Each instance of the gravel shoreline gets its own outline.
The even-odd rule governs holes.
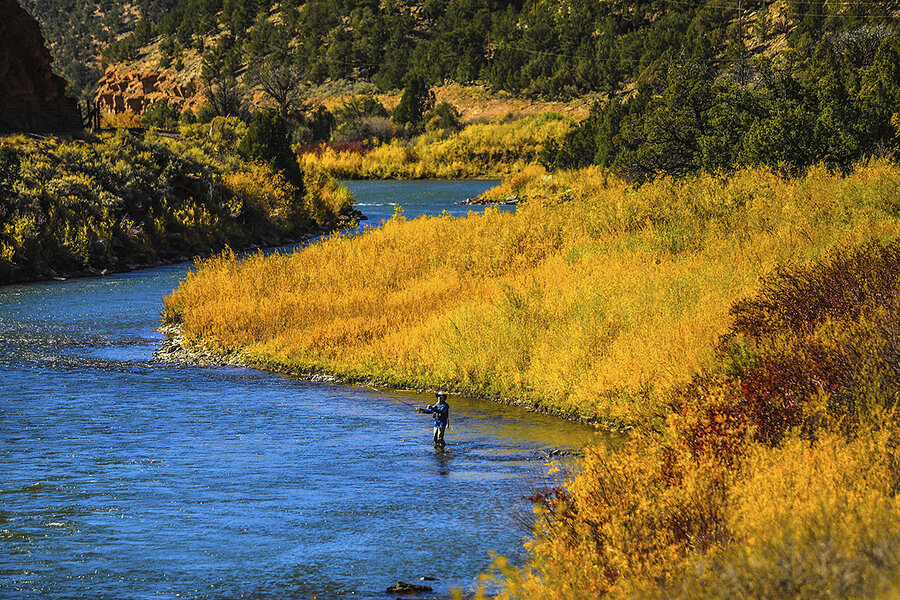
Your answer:
[[[183,365],[214,366],[230,366],[252,368],[268,372],[286,375],[307,381],[345,384],[425,393],[436,391],[436,389],[402,385],[373,378],[349,378],[323,372],[299,372],[274,363],[261,363],[247,359],[241,351],[223,354],[202,343],[196,344],[187,344],[181,324],[175,323],[165,323],[156,330],[164,334],[165,338],[153,355],[153,360],[164,363]],[[493,397],[481,394],[475,394],[449,387],[440,389],[451,394],[509,405],[562,419],[596,426],[611,432],[624,433],[633,430],[632,426],[587,419],[547,409],[536,404],[522,400]]]

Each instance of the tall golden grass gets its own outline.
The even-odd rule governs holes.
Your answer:
[[[378,379],[393,384],[451,388],[463,393],[524,400],[558,413],[622,425],[645,421],[666,413],[666,395],[712,361],[716,342],[730,325],[729,306],[757,290],[761,278],[783,264],[806,264],[839,246],[897,237],[900,168],[871,162],[845,178],[816,168],[799,180],[786,180],[765,169],[747,169],[726,178],[702,174],[683,180],[663,178],[636,189],[595,168],[553,174],[533,173],[517,189],[528,200],[515,214],[490,210],[458,220],[447,215],[407,220],[400,213],[382,228],[355,238],[334,237],[292,254],[239,259],[226,255],[203,262],[165,301],[165,319],[182,321],[187,338],[228,351],[239,349],[262,365],[298,372],[327,372],[346,378]]]
[[[702,174],[685,180],[661,179],[634,189],[596,169],[552,174],[533,168],[505,182],[494,194],[517,193],[527,200],[515,214],[491,211],[461,219],[444,216],[406,221],[400,213],[382,228],[357,238],[335,238],[291,255],[239,260],[224,255],[202,264],[166,301],[166,319],[182,321],[189,337],[228,350],[241,349],[264,365],[527,399],[550,410],[617,423],[646,423],[619,448],[589,447],[577,471],[535,495],[535,529],[524,568],[495,560],[507,600],[569,600],[603,598],[891,598],[900,593],[900,429],[895,408],[900,397],[900,316],[899,167],[877,162],[860,165],[846,178],[815,169],[799,180],[786,180],[763,169],[744,170],[726,179]]]
[[[370,152],[337,151],[328,147],[319,154],[313,153],[301,154],[300,159],[301,166],[321,168],[338,178],[384,179],[397,178],[403,179],[500,177],[514,173],[535,161],[544,143],[549,140],[561,140],[571,126],[571,120],[556,113],[545,113],[508,122],[475,124],[469,125],[459,132],[449,133],[441,131],[421,135],[412,141],[395,140],[375,147]]]
[[[651,598],[786,598],[797,599],[896,598],[900,590],[900,425],[897,408],[900,391],[897,333],[900,329],[900,240],[842,249],[811,265],[782,269],[768,278],[758,293],[733,305],[734,322],[718,346],[717,362],[673,394],[667,419],[654,431],[643,430],[617,449],[589,448],[580,470],[555,487],[535,495],[537,517],[529,565],[520,569],[498,560],[508,599]]]
[[[501,558],[495,560],[494,573],[504,584],[503,600],[581,600],[608,598],[705,600],[731,598],[803,599],[894,598],[900,590],[900,502],[896,496],[898,451],[895,439],[900,428],[893,424],[867,430],[849,439],[833,431],[823,432],[814,442],[794,433],[775,448],[756,443],[749,450],[740,469],[726,468],[711,457],[683,462],[671,457],[656,439],[638,442],[623,452],[594,447],[588,448],[582,470],[536,506],[538,525],[533,539],[526,543],[530,558],[526,567],[514,567]],[[660,476],[673,463],[685,469],[676,483]]]

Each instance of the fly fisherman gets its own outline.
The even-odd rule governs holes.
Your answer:
[[[445,430],[449,423],[449,405],[446,400],[448,395],[443,392],[436,392],[437,402],[428,406],[426,408],[416,407],[416,411],[420,413],[433,414],[434,418],[433,440],[435,447],[442,448],[445,446],[444,437]]]

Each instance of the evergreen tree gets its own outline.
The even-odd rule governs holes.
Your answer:
[[[414,75],[410,79],[402,94],[400,102],[394,110],[392,115],[394,122],[400,125],[409,125],[416,129],[422,124],[425,114],[435,106],[435,95],[422,75]]]
[[[266,163],[275,171],[279,172],[303,194],[303,178],[296,156],[291,147],[289,129],[285,120],[275,108],[255,112],[251,121],[247,132],[237,148],[238,154],[247,160],[260,161]]]
[[[176,106],[170,103],[167,99],[163,98],[154,101],[144,110],[141,116],[141,123],[144,127],[175,128],[179,121],[180,114]]]

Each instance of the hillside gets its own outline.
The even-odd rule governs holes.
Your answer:
[[[885,2],[828,4],[818,1],[649,3],[620,0],[595,4],[565,0],[414,2],[383,3],[359,0],[264,1],[182,0],[167,11],[148,3],[144,22],[133,33],[109,44],[102,53],[107,69],[97,98],[116,124],[153,124],[170,128],[187,109],[186,121],[230,114],[245,119],[261,107],[276,107],[289,122],[295,143],[304,145],[319,140],[375,145],[420,134],[431,121],[442,129],[553,110],[580,119],[593,104],[593,112],[562,141],[550,140],[538,158],[547,167],[575,168],[595,164],[607,167],[630,180],[644,180],[660,173],[679,175],[699,170],[722,171],[762,164],[792,175],[820,162],[843,171],[865,156],[892,156],[900,146],[896,108],[900,102],[900,49],[895,5]],[[422,108],[412,119],[392,114],[407,90],[418,89]],[[375,166],[356,176],[398,171]],[[152,117],[138,117],[153,106]]]
[[[432,84],[447,81],[462,83],[480,82],[515,95],[572,98],[588,93],[614,94],[647,77],[661,65],[680,60],[712,64],[721,72],[739,72],[749,57],[770,55],[790,49],[805,52],[824,38],[868,28],[894,28],[896,5],[886,1],[835,4],[812,0],[672,2],[623,0],[598,3],[569,0],[456,0],[449,2],[379,2],[371,0],[250,0],[144,0],[123,6],[106,0],[79,3],[63,0],[23,0],[24,6],[42,22],[60,71],[82,91],[88,91],[99,78],[98,57],[103,52],[103,65],[136,59],[149,42],[158,50],[158,64],[180,70],[195,55],[203,55],[208,66],[225,76],[240,76],[248,66],[266,63],[291,66],[312,84],[340,80],[369,82],[383,91],[404,87],[408,73],[420,73]]]
[[[56,72],[70,83],[72,96],[79,96],[83,100],[89,98],[101,75],[100,56],[104,48],[112,42],[135,31],[143,17],[155,18],[173,7],[179,0],[136,0],[127,4],[110,0],[18,0],[21,6],[39,22],[50,47]]]

